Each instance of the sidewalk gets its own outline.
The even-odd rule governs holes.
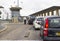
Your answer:
[[[1,26],[0,24],[0,33],[6,30],[7,28],[8,27]]]
[[[0,25],[0,30],[4,28],[6,28]]]
[[[0,25],[0,33],[6,30],[8,28],[4,25]]]
[[[10,22],[6,24],[24,24],[24,21],[16,23]],[[28,24],[28,21],[26,21],[26,24]]]

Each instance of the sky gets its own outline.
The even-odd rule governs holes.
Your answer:
[[[22,8],[20,12],[21,16],[27,16],[34,13],[42,10],[48,8],[52,6],[60,6],[60,0],[19,0],[19,7],[21,7]],[[17,5],[17,0],[0,0],[0,5],[4,7],[4,8],[8,13],[12,13],[11,12],[9,8],[12,6]]]

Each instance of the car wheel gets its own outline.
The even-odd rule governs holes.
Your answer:
[[[34,24],[33,27],[34,28],[35,28]]]
[[[42,40],[45,41],[49,41],[47,40]]]
[[[36,26],[32,27],[36,30],[38,29],[34,27]]]
[[[36,29],[34,25],[34,29],[37,30],[37,27]]]

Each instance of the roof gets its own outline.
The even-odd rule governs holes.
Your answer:
[[[35,18],[43,18],[43,16],[38,16]]]
[[[15,11],[13,10],[18,11],[23,8],[19,7],[11,7],[10,10]]]
[[[50,12],[48,11],[53,10],[60,9],[60,6],[53,6],[51,7],[50,7],[46,9],[39,11],[33,14],[30,15],[33,15],[39,13],[43,13],[47,11]]]
[[[0,6],[0,8],[5,8],[1,6]]]

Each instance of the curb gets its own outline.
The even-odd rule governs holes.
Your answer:
[[[6,30],[7,30],[7,28],[9,27],[5,26],[6,27],[1,30],[0,29],[0,33]]]

